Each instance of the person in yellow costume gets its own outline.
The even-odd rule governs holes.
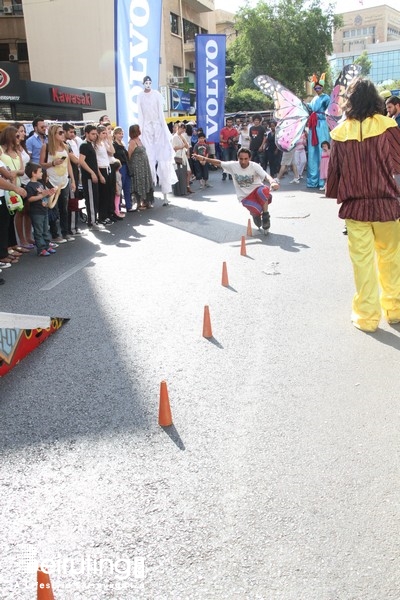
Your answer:
[[[352,323],[356,328],[372,333],[377,329],[383,312],[384,316],[389,323],[400,323],[400,190],[394,177],[400,173],[400,129],[394,120],[385,116],[384,101],[371,81],[358,78],[349,85],[344,110],[347,118],[331,131],[332,144],[325,196],[335,198],[340,206],[339,217],[345,220],[348,233],[348,245],[354,273],[356,292],[352,304]]]

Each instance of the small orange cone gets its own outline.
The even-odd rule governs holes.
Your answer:
[[[172,418],[166,381],[161,381],[160,386],[160,394],[159,413],[159,417],[158,422],[160,426],[165,427],[171,426],[173,423]]]
[[[242,236],[241,239],[241,249],[240,254],[243,256],[247,256],[246,249],[246,247],[245,236]]]
[[[223,262],[222,269],[222,286],[229,287],[229,282],[228,278],[227,267],[226,262]]]
[[[203,337],[207,338],[211,338],[213,337],[210,319],[209,308],[210,307],[206,305],[204,308],[203,329]]]
[[[251,237],[252,235],[252,230],[251,219],[248,219],[247,232],[247,236]]]
[[[49,575],[49,574],[41,570],[40,566],[37,571],[37,600],[54,600],[54,597]]]

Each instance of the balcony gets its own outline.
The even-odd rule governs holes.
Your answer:
[[[215,5],[214,0],[184,0],[184,3],[194,10],[199,13],[215,11]]]
[[[188,52],[195,52],[195,41],[194,39],[192,40],[188,40],[188,41],[184,43],[183,48],[185,53]]]

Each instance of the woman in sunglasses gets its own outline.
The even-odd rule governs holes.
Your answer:
[[[40,163],[42,168],[46,169],[48,180],[51,188],[60,188],[60,193],[57,204],[51,211],[51,215],[49,221],[50,229],[54,242],[62,243],[76,239],[68,234],[69,229],[68,218],[68,210],[69,184],[74,192],[76,187],[71,164],[69,158],[69,149],[65,141],[65,133],[62,126],[54,124],[49,127],[48,132],[48,143],[43,145],[40,154]]]

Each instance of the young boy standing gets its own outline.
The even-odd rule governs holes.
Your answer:
[[[198,135],[198,141],[194,146],[193,153],[203,158],[194,160],[195,171],[197,180],[200,180],[200,188],[208,187],[212,187],[208,182],[209,174],[208,165],[205,159],[208,157],[208,146],[205,134],[201,132]]]
[[[35,163],[30,162],[26,164],[25,172],[31,181],[26,185],[27,199],[29,203],[29,212],[32,223],[37,251],[38,256],[48,256],[55,253],[55,249],[58,245],[52,242],[52,237],[50,233],[49,226],[48,212],[49,206],[49,196],[54,196],[58,188],[46,189],[41,180],[43,173],[41,166]]]

